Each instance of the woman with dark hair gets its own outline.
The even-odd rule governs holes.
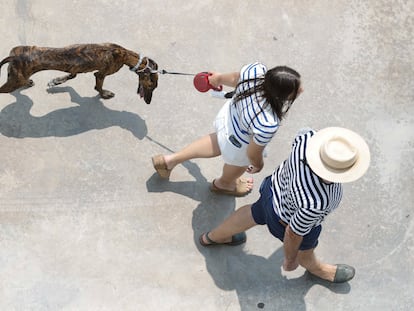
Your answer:
[[[157,155],[152,158],[153,165],[160,177],[168,179],[173,168],[184,161],[196,158],[209,158],[221,155],[225,163],[223,167],[222,175],[211,183],[210,190],[216,193],[238,196],[244,196],[252,190],[253,184],[253,178],[246,179],[241,177],[245,171],[251,174],[260,172],[263,167],[263,153],[266,146],[275,134],[287,112],[297,97],[303,90],[301,86],[300,76],[298,72],[286,66],[278,66],[268,70],[263,64],[256,62],[243,67],[240,72],[224,73],[211,73],[208,79],[210,84],[215,87],[222,85],[236,88],[232,99],[228,100],[219,112],[214,123],[216,131],[195,141],[180,151],[169,155]]]

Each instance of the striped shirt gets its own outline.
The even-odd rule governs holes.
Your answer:
[[[291,155],[276,169],[272,176],[273,206],[276,213],[284,222],[288,224],[295,233],[301,236],[306,235],[314,227],[320,224],[326,216],[336,208],[337,208],[341,200],[343,190],[341,184],[337,183],[326,184],[316,174],[311,171],[310,167],[306,164],[305,151],[308,142],[315,132],[311,130],[305,133],[297,135],[293,143]]]
[[[279,120],[276,114],[272,110],[271,106],[266,104],[266,100],[256,93],[237,102],[230,105],[230,115],[234,134],[242,142],[248,145],[252,137],[255,143],[259,145],[264,146],[269,143],[279,127]],[[233,97],[247,89],[255,88],[258,82],[258,77],[264,77],[267,69],[263,64],[256,62],[245,66],[241,69],[239,82],[244,80],[253,79],[252,81],[241,84],[236,88],[236,92]]]

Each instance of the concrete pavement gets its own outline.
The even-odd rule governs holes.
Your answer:
[[[46,91],[47,81],[63,73],[47,71],[34,74],[35,87],[0,96],[0,310],[412,310],[414,303],[414,204],[413,185],[414,163],[413,2],[399,1],[257,1],[126,1],[83,1],[17,0],[2,2],[0,58],[6,57],[15,45],[63,46],[75,43],[113,42],[153,58],[163,70],[195,73],[202,71],[235,71],[248,62],[260,60],[269,67],[284,64],[297,69],[303,77],[305,91],[297,101],[270,146],[263,171],[254,176],[256,184],[253,193],[243,199],[220,196],[208,192],[209,182],[220,174],[222,162],[216,159],[190,161],[176,168],[169,182],[160,180],[153,172],[151,155],[178,150],[196,138],[212,131],[212,121],[224,101],[194,91],[191,77],[162,75],[150,106],[137,96],[137,77],[125,67],[106,79],[104,87],[116,93],[112,100],[97,98],[92,74],[81,75],[61,86]],[[203,249],[197,243],[199,234],[217,224],[235,209],[257,199],[258,185],[289,153],[291,142],[298,129],[305,126],[313,127],[340,126],[351,128],[366,138],[372,153],[372,165],[363,179],[346,186],[342,206],[326,219],[317,252],[321,259],[334,263],[344,262],[356,267],[357,275],[348,284],[334,285],[315,280],[300,269],[292,273],[281,272],[282,244],[270,236],[264,226],[248,230],[248,242],[240,247]],[[5,64],[1,70],[0,84],[6,82],[7,68]]]

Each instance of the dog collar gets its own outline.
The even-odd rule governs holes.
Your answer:
[[[140,54],[139,59],[137,65],[136,65],[132,68],[130,68],[130,70],[135,72],[137,71],[139,67],[142,63],[144,56],[143,58]]]
[[[159,71],[152,68],[151,68],[150,64],[150,60],[148,57],[140,57],[140,58],[137,65],[129,70],[133,71],[138,74],[143,72],[151,74],[155,74],[159,73]],[[146,58],[146,64],[144,68],[139,70],[138,70],[144,59],[145,58]]]

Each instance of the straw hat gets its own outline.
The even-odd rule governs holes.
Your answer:
[[[327,181],[343,183],[354,181],[363,176],[369,167],[370,161],[370,156],[369,147],[361,136],[349,129],[337,127],[329,127],[316,132],[310,139],[306,151],[306,159],[313,172]]]

